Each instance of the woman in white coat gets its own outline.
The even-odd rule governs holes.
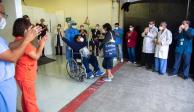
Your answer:
[[[166,73],[167,63],[168,54],[169,50],[169,46],[172,42],[172,35],[171,30],[170,32],[167,28],[167,23],[165,22],[161,22],[159,29],[160,30],[158,34],[157,39],[155,41],[156,46],[155,51],[155,70],[157,73],[158,71],[160,75],[162,75]]]
[[[55,40],[56,56],[57,55],[59,55],[59,49],[60,51],[60,55],[62,55],[63,54],[62,49],[63,51],[62,47],[63,49],[63,39],[62,41],[63,35],[61,29],[61,24],[58,24],[57,28],[57,32]]]

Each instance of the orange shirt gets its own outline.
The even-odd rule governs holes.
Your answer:
[[[37,60],[32,59],[31,57],[27,55],[29,52],[36,51],[36,47],[34,46],[30,43],[29,44],[26,48],[22,57],[17,61],[16,66],[16,70],[15,79],[18,80],[22,81],[25,80],[34,81],[36,79],[37,71]],[[22,39],[21,38],[21,37],[17,37],[16,40]]]

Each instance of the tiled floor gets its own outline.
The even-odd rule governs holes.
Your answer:
[[[39,69],[38,74],[38,78],[36,84],[36,91],[38,103],[41,112],[56,112],[60,110],[61,108],[67,104],[73,99],[77,96],[83,91],[87,88],[94,82],[98,79],[86,80],[83,82],[78,82],[69,78],[66,72],[66,63],[65,56],[56,56],[58,57],[53,56],[49,56],[49,57],[57,60],[57,61],[44,65],[40,66]],[[21,110],[20,102],[20,98],[18,96],[18,109]]]

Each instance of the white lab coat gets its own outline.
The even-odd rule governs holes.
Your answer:
[[[169,46],[172,42],[172,34],[170,30],[166,29],[162,32],[162,31],[159,32],[157,38],[161,43],[161,45],[156,45],[155,56],[155,57],[163,59],[167,59],[168,58]]]
[[[154,26],[153,28],[149,29],[149,31],[147,35],[145,35],[144,31],[142,34],[143,39],[144,37],[143,41],[143,45],[142,52],[145,53],[155,53],[155,45],[154,40],[156,39],[158,31],[158,28]]]
[[[64,44],[63,39],[62,41],[63,36],[62,38],[63,34],[61,34],[60,37],[60,46],[63,46]],[[57,37],[58,33],[56,33],[55,40],[54,41],[54,45],[57,46]]]

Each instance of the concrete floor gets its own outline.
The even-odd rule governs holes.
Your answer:
[[[93,94],[76,112],[194,112],[194,82],[190,79],[186,81],[178,77],[168,77],[167,75],[163,76],[160,76],[156,73],[151,72],[153,71],[148,71],[143,68],[139,68],[132,65],[127,65],[126,63],[116,75],[114,81],[109,83],[106,83]]]

